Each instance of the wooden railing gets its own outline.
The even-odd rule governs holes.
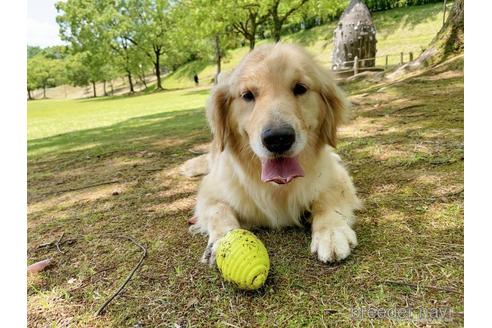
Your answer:
[[[348,61],[343,62],[344,67],[347,64],[352,64],[352,69],[346,69],[336,70],[337,73],[344,73],[353,72],[353,76],[357,74],[362,70],[367,70],[371,69],[380,70],[387,70],[389,67],[389,56],[400,56],[399,65],[405,64],[405,52],[401,52],[398,54],[387,54],[382,56],[378,56],[370,58],[366,58],[360,59],[356,56],[354,60]],[[376,65],[372,67],[365,67],[364,64],[367,61],[375,61],[375,65],[378,58],[384,58],[384,66],[378,66]],[[414,60],[414,52],[409,52],[407,57],[409,62]]]

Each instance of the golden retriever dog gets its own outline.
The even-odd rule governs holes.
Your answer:
[[[330,72],[318,65],[306,51],[295,45],[278,43],[258,47],[247,55],[234,70],[214,87],[207,108],[207,118],[213,134],[213,139],[209,156],[209,173],[203,178],[197,197],[194,223],[190,228],[190,232],[208,234],[208,244],[201,261],[212,265],[215,261],[215,250],[219,240],[229,231],[236,228],[300,226],[303,215],[309,212],[312,232],[311,251],[321,262],[333,262],[346,258],[357,244],[356,235],[352,228],[354,221],[354,210],[361,207],[354,186],[338,155],[333,152],[336,142],[337,126],[346,119],[349,105],[341,90],[336,86]]]

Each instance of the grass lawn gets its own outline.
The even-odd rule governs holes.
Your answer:
[[[28,103],[28,139],[32,140],[44,138],[69,132],[101,127],[123,122],[132,118],[167,112],[203,107],[209,93],[208,88],[195,88],[190,89],[134,96],[120,96],[91,99],[65,100],[37,100]]]
[[[302,229],[260,230],[255,232],[265,243],[271,258],[271,272],[265,287],[255,292],[241,292],[222,282],[218,272],[198,263],[206,243],[205,237],[188,235],[186,219],[192,215],[198,182],[177,175],[179,164],[195,155],[189,150],[207,143],[210,137],[203,110],[206,94],[204,90],[178,90],[143,96],[58,102],[54,101],[33,102],[29,104],[28,187],[28,262],[32,263],[50,257],[54,259],[53,267],[28,280],[28,321],[32,327],[120,327],[217,326],[224,327],[269,326],[309,327],[336,326],[423,326],[427,324],[463,326],[463,61],[462,56],[433,69],[398,82],[367,87],[365,83],[345,86],[354,104],[354,118],[340,132],[341,137],[338,152],[346,163],[366,207],[358,212],[359,222],[355,227],[360,245],[346,261],[332,265],[322,264],[309,254],[310,232]],[[370,306],[379,308],[412,307],[416,316],[420,308],[450,308],[453,312],[446,322],[375,320],[354,320],[351,309]],[[148,256],[123,293],[110,304],[105,314],[95,319],[93,313],[124,280],[140,257],[139,248],[116,236],[132,236],[148,249]],[[57,240],[63,233],[62,254],[54,247],[39,247],[45,243]]]

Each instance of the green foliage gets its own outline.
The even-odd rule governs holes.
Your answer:
[[[39,53],[41,52],[42,48],[38,46],[29,46],[28,44],[27,49],[27,58],[29,59],[33,57]]]
[[[176,12],[179,18],[177,21],[176,37],[177,47],[181,53],[186,55],[189,60],[206,60],[215,61],[217,68],[217,72],[221,71],[222,60],[230,49],[238,47],[240,44],[238,36],[232,29],[232,21],[233,16],[236,12],[231,6],[236,4],[225,0],[216,0],[212,1],[202,0],[190,0],[183,3]]]
[[[47,57],[41,51],[36,55],[28,59],[27,68],[27,86],[28,92],[38,88],[42,88],[45,90],[49,87],[57,86],[65,81],[64,66],[64,62],[60,59],[55,59]]]
[[[88,66],[88,54],[84,52],[78,52],[69,57],[66,61],[65,72],[67,79],[69,83],[75,86],[85,86],[90,83],[91,75],[90,70]]]
[[[92,83],[109,79],[109,77],[105,68],[112,64],[109,49],[109,44],[104,30],[99,23],[101,11],[107,1],[70,0],[65,2],[61,1],[56,4],[58,12],[57,21],[60,27],[60,34],[63,40],[71,43],[73,53],[82,53],[81,62],[85,67],[81,71],[77,65],[75,65],[77,71],[69,73],[69,76],[76,78],[71,80],[74,85],[79,85],[87,80]],[[73,64],[70,68],[75,66]],[[96,96],[95,89],[94,96]]]

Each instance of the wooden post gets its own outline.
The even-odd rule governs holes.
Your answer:
[[[443,21],[442,25],[443,27],[445,23],[446,13],[446,2],[448,1],[444,0],[443,9]]]
[[[409,52],[409,60],[410,62],[413,61],[413,52]]]
[[[402,51],[400,54],[400,64],[403,65],[404,61],[404,54]]]
[[[388,57],[390,56],[386,55],[385,58],[385,71],[388,67]]]
[[[358,58],[356,55],[354,59],[354,64],[353,68],[354,72],[354,75],[358,74],[359,68],[359,63]]]

